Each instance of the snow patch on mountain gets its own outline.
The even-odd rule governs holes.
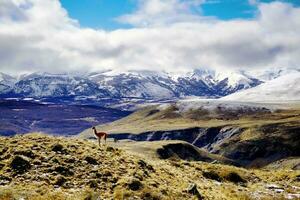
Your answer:
[[[243,90],[254,87],[262,83],[257,77],[245,72],[237,70],[226,71],[222,70],[212,70],[199,68],[189,72],[184,71],[180,72],[172,72],[144,70],[140,71],[135,70],[129,71],[123,71],[109,70],[78,75],[66,73],[62,74],[52,74],[40,72],[21,76],[17,79],[2,75],[0,81],[0,92],[1,97],[36,97],[63,98],[72,96],[76,99],[99,99],[103,98],[116,100],[121,99],[160,100],[158,101],[171,100],[193,96],[208,98],[217,98]],[[11,79],[14,81],[1,81]],[[283,72],[277,75],[280,76]]]
[[[17,81],[16,78],[13,77],[6,74],[0,72],[0,93],[3,93],[11,91],[13,86],[16,82]]]
[[[251,101],[256,101],[260,102],[269,101],[277,102],[284,101],[291,101],[300,100],[300,72],[293,72],[295,73],[291,73],[281,76],[280,77],[270,81],[262,84],[256,87],[246,90],[238,92],[222,98],[224,100],[228,100]]]

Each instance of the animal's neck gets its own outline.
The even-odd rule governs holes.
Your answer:
[[[95,128],[94,130],[94,134],[97,134],[97,130]]]

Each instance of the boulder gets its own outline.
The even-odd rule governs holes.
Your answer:
[[[52,147],[52,151],[59,152],[63,153],[64,152],[64,148],[63,145],[59,144],[54,144]]]
[[[246,183],[247,181],[241,177],[238,173],[234,172],[232,172],[228,174],[225,178],[227,180],[234,183]]]
[[[31,164],[30,163],[29,158],[28,158],[24,156],[18,155],[14,157],[10,165],[10,166],[15,172],[19,173],[23,173],[27,171],[31,168]]]
[[[222,179],[219,175],[219,174],[213,171],[204,171],[202,174],[205,178],[214,180],[220,182],[222,181]]]

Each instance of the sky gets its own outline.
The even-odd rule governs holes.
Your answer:
[[[205,68],[223,70],[246,70],[270,69],[275,67],[300,68],[300,0],[290,0],[275,1],[267,0],[134,0],[0,0],[0,72],[8,73],[12,75],[39,71],[55,73],[66,72],[74,72],[101,71],[109,69],[120,70],[143,70],[186,71],[198,68]]]

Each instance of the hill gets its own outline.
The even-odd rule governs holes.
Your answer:
[[[131,112],[97,106],[87,105],[71,105],[48,103],[35,102],[16,100],[0,100],[0,135],[5,135],[7,136],[17,134],[22,134],[30,132],[45,132],[49,134],[66,135],[72,135],[80,133],[85,129],[92,126],[114,121],[130,114]]]
[[[299,104],[270,104],[250,103],[230,102],[215,100],[203,100],[201,101],[180,101],[175,104],[155,105],[143,108],[127,117],[105,125],[99,126],[98,129],[109,133],[111,138],[124,139],[129,139],[137,141],[180,140],[188,142],[207,151],[227,158],[233,160],[243,166],[248,167],[262,167],[278,160],[292,156],[300,156],[299,151],[300,141],[298,136],[300,128],[299,124],[300,116]],[[94,136],[89,128],[78,136],[86,139]]]
[[[299,197],[299,171],[281,170],[248,170],[227,165],[208,163],[200,161],[187,161],[174,158],[166,159],[150,159],[146,156],[141,157],[128,151],[109,146],[98,147],[94,141],[71,138],[54,137],[38,134],[29,134],[24,136],[0,137],[0,199],[58,199],[156,199],[258,199],[290,199]]]

